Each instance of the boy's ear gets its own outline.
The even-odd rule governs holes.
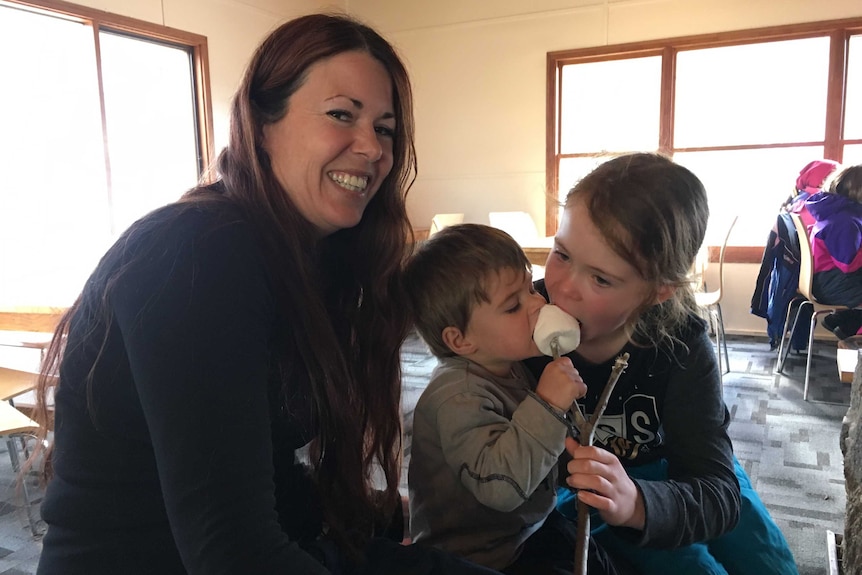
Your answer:
[[[659,287],[656,293],[654,301],[654,306],[662,303],[674,295],[678,287],[666,284]]]
[[[454,326],[448,326],[442,330],[442,338],[447,347],[454,353],[460,356],[470,354],[475,350],[475,346],[468,340],[460,329]]]

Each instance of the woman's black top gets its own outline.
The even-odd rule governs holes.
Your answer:
[[[291,358],[283,353],[292,323],[278,314],[257,237],[236,209],[226,202],[192,206],[174,203],[137,221],[103,258],[83,290],[80,307],[72,320],[56,398],[54,476],[48,487],[41,514],[48,524],[38,574],[127,574],[328,573],[302,546],[321,533],[321,515],[314,487],[293,453],[310,440],[310,403],[300,390],[281,400],[278,366]]]

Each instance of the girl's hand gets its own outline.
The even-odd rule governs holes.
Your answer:
[[[567,465],[568,476],[565,481],[570,487],[578,489],[578,499],[588,505],[598,510],[601,517],[609,525],[643,529],[645,522],[645,512],[642,496],[616,456],[601,448],[579,445],[574,439],[566,437],[566,449],[573,458]]]
[[[551,405],[562,411],[568,411],[576,399],[582,397],[586,394],[587,388],[579,374],[573,365],[570,358],[564,356],[553,361],[546,366],[537,384],[536,393],[539,397]]]

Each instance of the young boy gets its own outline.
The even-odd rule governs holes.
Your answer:
[[[587,389],[568,357],[550,362],[537,383],[520,361],[541,354],[532,338],[540,308],[547,303],[533,288],[530,263],[516,242],[503,231],[482,225],[464,224],[445,228],[419,247],[406,269],[405,280],[417,329],[440,362],[415,408],[408,480],[411,535],[415,543],[435,546],[505,573],[572,573],[574,560],[574,525],[554,511],[558,459],[564,451],[568,424],[564,414]],[[591,544],[590,572],[616,573],[602,552]]]

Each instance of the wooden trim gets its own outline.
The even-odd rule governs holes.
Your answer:
[[[759,264],[763,261],[764,247],[744,246],[726,246],[725,263],[748,263]],[[718,264],[721,246],[709,246],[709,262]]]
[[[208,38],[204,36],[151,22],[71,3],[61,0],[3,0],[12,5],[16,4],[62,15],[72,19],[92,22],[95,26],[135,34],[143,34],[151,38],[159,40],[193,46],[206,42]]]
[[[560,131],[560,123],[558,111],[560,107],[560,95],[561,69],[549,54],[547,61],[546,104],[546,189],[545,235],[552,235],[556,231],[558,224],[557,220],[558,214],[558,178],[559,164],[557,156],[558,148],[558,135]]]
[[[707,34],[683,36],[671,38],[557,51],[548,53],[548,58],[562,64],[590,61],[603,61],[618,58],[629,58],[641,55],[647,55],[652,52],[670,46],[679,50],[708,48],[780,40],[801,39],[818,36],[839,29],[844,29],[852,33],[862,32],[862,18],[856,17],[843,19],[720,32]]]
[[[104,86],[101,59],[101,45],[98,25],[91,25],[94,46],[97,88],[99,99],[99,105],[101,124],[101,129],[103,142],[103,159],[105,168],[106,200],[108,209],[107,213],[109,228],[111,234],[116,234],[118,230],[116,229],[113,196],[113,185],[109,143],[108,139],[107,116],[104,92]]]
[[[830,39],[829,69],[827,83],[827,95],[824,157],[834,159],[840,162],[843,156],[843,146],[841,142],[843,135],[843,104],[846,94],[846,85],[845,81],[848,68],[847,48],[850,35],[845,31],[837,30],[832,32]]]
[[[523,251],[532,265],[545,265],[546,262],[551,249],[550,247],[522,247]]]
[[[212,105],[212,93],[208,57],[208,46],[205,36],[202,43],[197,44],[193,52],[193,61],[198,121],[198,131],[200,158],[199,158],[201,174],[206,175],[215,161],[214,129]]]
[[[767,144],[750,144],[728,145],[705,146],[683,147],[672,148],[668,151],[675,153],[681,153],[713,151],[733,151],[767,149],[793,148],[808,147],[821,147],[825,145],[825,141],[807,141],[805,142],[798,142]],[[593,152],[586,152],[582,153],[558,154],[559,159],[565,159],[583,157],[592,157],[597,154]],[[844,144],[849,144],[854,143],[853,140],[846,140]],[[862,138],[858,141],[862,142]]]
[[[662,59],[661,80],[659,142],[659,152],[670,155],[673,143],[674,123],[674,109],[675,91],[672,87],[675,85],[676,53],[672,47],[668,46],[663,50]]]
[[[62,308],[31,308],[33,309],[11,310],[6,310],[0,311],[0,330],[7,331],[52,332],[55,330],[66,309]]]
[[[725,263],[735,263],[760,264],[763,258],[764,248],[760,247],[738,246],[726,246]],[[546,261],[551,249],[550,247],[522,247],[522,249],[527,256],[528,260],[534,265],[545,265]],[[721,246],[709,246],[709,262],[718,264],[720,255]]]

